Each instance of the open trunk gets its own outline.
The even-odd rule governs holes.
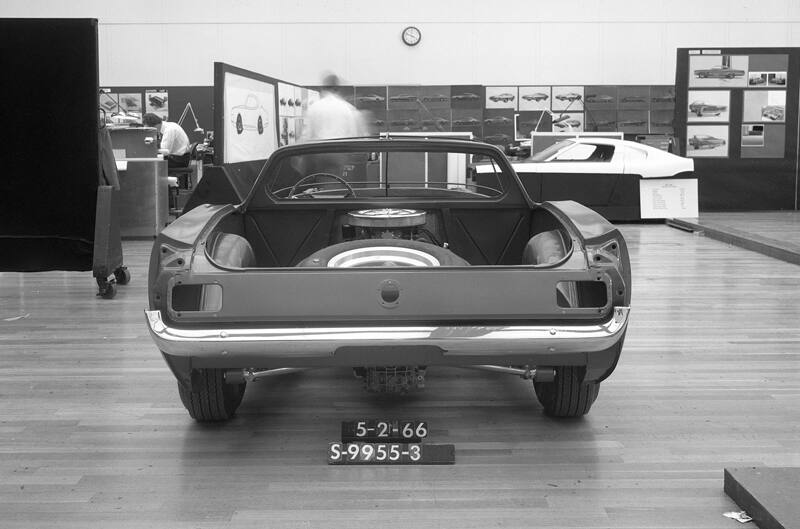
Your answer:
[[[611,310],[613,272],[588,269],[585,252],[573,243],[578,235],[546,209],[513,209],[492,212],[493,222],[485,222],[487,212],[480,209],[436,208],[370,209],[304,208],[289,212],[273,210],[229,211],[203,237],[205,242],[193,256],[191,270],[172,286],[168,310],[177,321],[279,324],[376,322],[409,323],[505,323],[556,319],[597,320],[608,316]],[[408,221],[371,217],[377,227],[354,226],[353,212],[424,213],[424,221],[414,226],[397,226]]]

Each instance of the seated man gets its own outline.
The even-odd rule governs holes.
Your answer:
[[[168,168],[180,168],[188,166],[190,158],[190,142],[188,136],[178,124],[163,120],[157,115],[152,113],[148,113],[143,116],[142,122],[146,126],[156,128],[160,138],[159,151],[168,161]]]

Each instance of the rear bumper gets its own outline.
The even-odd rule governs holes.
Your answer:
[[[609,320],[596,324],[515,325],[509,326],[419,326],[325,327],[206,329],[190,329],[171,327],[165,324],[159,310],[144,311],[152,338],[163,353],[172,357],[191,358],[193,366],[236,366],[240,367],[297,366],[408,365],[414,364],[443,365],[467,365],[478,363],[513,361],[545,357],[549,360],[563,355],[572,356],[609,350],[623,339],[629,318],[629,307],[616,307]]]

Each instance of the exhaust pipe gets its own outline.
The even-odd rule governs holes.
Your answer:
[[[258,379],[263,378],[294,373],[304,371],[309,368],[290,368],[263,369],[256,369],[250,368],[238,370],[230,370],[225,373],[225,383],[238,384],[244,382],[251,382]]]
[[[555,377],[555,369],[551,368],[532,368],[525,366],[522,368],[517,368],[505,366],[485,365],[472,365],[470,366],[458,366],[466,368],[519,376],[526,380],[533,380],[537,382],[552,382]]]

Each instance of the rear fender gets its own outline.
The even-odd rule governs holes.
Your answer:
[[[578,239],[581,247],[585,248],[586,267],[606,272],[613,276],[618,276],[613,280],[623,288],[615,288],[613,294],[613,304],[619,306],[629,306],[631,298],[631,277],[629,256],[626,243],[622,235],[617,228],[602,216],[593,210],[574,201],[554,201],[541,204],[542,208],[550,212],[566,226],[572,236]]]
[[[223,217],[235,209],[233,205],[212,205],[204,204],[195,208],[178,218],[164,229],[156,238],[150,259],[148,277],[148,288],[149,305],[151,309],[163,309],[163,302],[159,293],[159,284],[166,278],[190,269],[196,248],[204,248],[199,242],[206,237],[215,224]]]

